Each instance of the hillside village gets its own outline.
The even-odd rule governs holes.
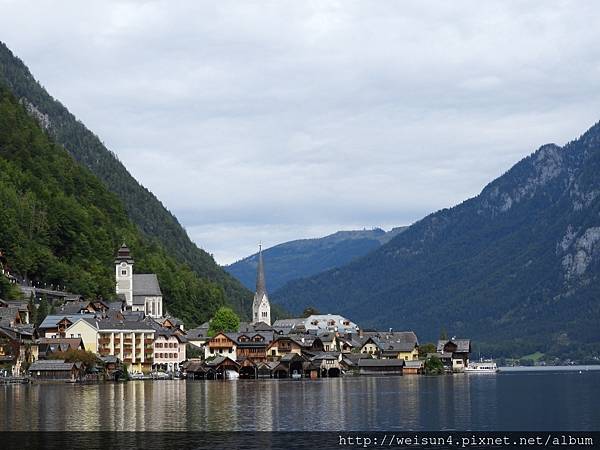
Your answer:
[[[156,274],[135,274],[135,260],[129,248],[124,244],[118,249],[115,259],[115,295],[111,301],[85,299],[79,295],[67,293],[52,286],[41,287],[19,282],[11,272],[5,258],[1,258],[1,275],[20,288],[23,297],[31,300],[0,300],[0,368],[5,381],[21,382],[38,381],[95,381],[137,378],[166,378],[213,379],[242,378],[307,378],[336,377],[352,374],[368,375],[377,374],[405,375],[426,373],[429,360],[438,364],[438,373],[462,372],[468,364],[471,344],[468,339],[440,340],[434,349],[431,345],[420,347],[415,332],[363,330],[351,320],[336,314],[311,314],[306,317],[271,320],[271,308],[266,288],[265,269],[261,251],[259,255],[255,296],[252,307],[252,322],[240,322],[236,330],[210,330],[211,324],[207,322],[196,328],[185,329],[183,322],[167,312]],[[44,317],[39,317],[37,327],[31,317],[40,313],[42,299],[52,304],[52,310]]]

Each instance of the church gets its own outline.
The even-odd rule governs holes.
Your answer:
[[[259,246],[258,262],[257,271],[256,290],[252,307],[252,319],[253,323],[263,322],[270,326],[271,324],[270,305],[266,289],[265,275],[264,270],[264,265],[261,246]]]
[[[115,260],[116,280],[116,292],[118,296],[124,303],[124,309],[132,311],[141,311],[153,318],[159,318],[163,316],[163,301],[162,294],[156,274],[134,274],[133,268],[134,262],[130,250],[124,243],[119,249]]]

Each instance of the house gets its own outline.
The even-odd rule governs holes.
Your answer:
[[[38,359],[46,359],[56,353],[63,353],[72,350],[85,350],[83,342],[81,338],[40,338],[35,341],[38,348]]]
[[[123,243],[119,249],[115,261],[116,289],[116,294],[121,297],[125,305],[125,309],[133,311],[142,311],[147,315],[154,318],[159,318],[163,316],[163,297],[156,274],[135,274],[133,269],[134,261],[129,248]]]
[[[173,329],[160,327],[155,331],[154,342],[154,362],[152,368],[155,370],[178,371],[180,366],[186,359],[186,351],[187,339],[178,332],[178,328]]]
[[[323,333],[317,334],[323,345],[324,352],[332,352],[338,350],[338,341],[334,332],[325,332]]]
[[[402,375],[405,362],[403,359],[371,359],[363,358],[358,361],[359,375]]]
[[[237,360],[248,359],[254,362],[265,361],[267,360],[267,349],[273,340],[273,332],[264,332],[256,333],[227,333],[228,336],[236,341],[237,353],[236,351]]]
[[[76,322],[82,318],[94,318],[95,316],[91,314],[72,314],[66,315],[59,314],[55,315],[47,315],[38,327],[38,335],[41,337],[72,337],[66,335],[66,330]]]
[[[21,376],[23,368],[26,364],[32,362],[38,358],[37,346],[33,341],[32,331],[30,327],[0,327],[0,368],[11,371],[13,376]]]
[[[78,338],[82,340],[85,350],[90,351],[94,353],[98,353],[98,332],[97,319],[93,316],[89,314],[81,315],[70,325],[65,330],[63,334],[65,338]]]
[[[0,324],[3,326],[12,326],[25,324],[29,324],[29,311],[27,302],[0,300]]]
[[[108,304],[104,303],[105,302],[99,300],[91,301],[69,301],[60,306],[57,312],[57,314],[71,315],[76,314],[87,314],[85,313],[94,314],[98,313],[100,314],[105,313],[109,308]]]
[[[98,337],[98,352],[101,357],[112,355],[115,356],[125,364],[130,372],[151,372],[154,361],[154,343],[156,330],[144,321],[131,322],[110,320],[97,321]]]
[[[341,374],[341,368],[340,364],[341,358],[341,353],[329,352],[328,351],[319,353],[311,358],[311,362],[315,368],[319,371],[319,377],[339,377]]]
[[[462,372],[468,366],[471,349],[471,341],[468,339],[458,339],[454,338],[449,340],[440,340],[438,341],[436,350],[443,362],[448,360],[448,355],[451,355],[451,370],[454,372]]]
[[[274,366],[272,370],[272,374],[273,378],[288,378],[295,374],[303,375],[305,368],[305,363],[309,361],[307,358],[301,355],[294,353],[289,353],[282,356],[278,363]]]
[[[403,374],[408,375],[413,375],[420,374],[424,373],[424,360],[409,360],[404,362]]]
[[[231,371],[239,373],[240,368],[240,364],[234,360],[228,357],[224,356],[218,356],[209,360],[204,363],[206,370],[206,379],[224,379],[227,377],[226,372]]]
[[[205,322],[205,323],[195,328],[191,329],[186,332],[186,336],[188,343],[196,346],[197,347],[203,347],[209,338],[208,336],[209,322]]]
[[[368,354],[380,359],[402,359],[406,361],[413,360],[418,360],[418,340],[416,334],[411,331],[406,332],[381,332],[373,334],[366,338],[360,350],[362,354]]]
[[[35,380],[41,381],[45,380],[52,381],[60,380],[63,381],[76,381],[81,379],[85,374],[82,362],[66,362],[63,360],[39,360],[32,363],[28,370],[30,377]]]
[[[294,353],[300,355],[302,352],[303,345],[295,339],[289,336],[276,336],[272,342],[268,346],[266,350],[268,357],[273,359],[276,358],[280,358],[284,355],[290,353]]]
[[[276,330],[281,331],[281,334],[287,334],[292,333],[300,328],[302,332],[319,331],[329,331],[344,334],[358,334],[359,330],[358,325],[342,316],[331,314],[322,314],[320,315],[312,315],[306,318],[301,318],[281,319],[274,322],[273,326]]]
[[[237,341],[226,334],[222,332],[218,333],[207,341],[204,347],[205,351],[205,360],[217,356],[225,356],[230,358],[235,361],[237,358]]]

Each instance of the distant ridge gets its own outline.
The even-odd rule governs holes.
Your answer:
[[[280,244],[262,251],[268,274],[269,289],[273,291],[279,288],[289,281],[310,276],[333,268],[342,266],[356,258],[367,254],[390,240],[406,228],[399,227],[387,232],[381,229],[341,231],[321,238],[305,239],[296,240]],[[258,254],[254,254],[224,268],[241,281],[247,288],[252,289],[255,281]]]

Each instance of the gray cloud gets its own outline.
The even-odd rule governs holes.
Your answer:
[[[269,246],[290,239],[322,235],[343,228],[404,225],[477,194],[485,184],[545,142],[566,143],[600,118],[600,32],[590,21],[600,13],[598,2],[472,2],[318,1],[238,2],[234,1],[128,2],[29,2],[0,0],[0,37],[18,54],[47,88],[105,141],[139,181],[152,190],[180,219],[193,239],[225,264],[254,251],[259,240]]]

